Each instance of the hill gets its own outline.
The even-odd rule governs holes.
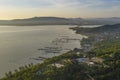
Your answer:
[[[77,27],[69,28],[75,30],[77,34],[78,33],[82,33],[85,34],[83,33],[88,34],[96,34],[94,33],[99,34],[103,34],[104,32],[107,33],[119,32],[120,30],[120,24],[116,24],[112,25],[106,25],[98,27],[90,28]]]
[[[74,19],[75,20],[66,18],[54,17],[32,17],[34,18],[21,19],[7,20],[0,20],[0,25],[21,25],[19,26],[23,25],[21,26],[28,25],[65,25],[76,24],[80,24],[78,23],[82,20],[80,18],[79,20],[77,19],[78,20]]]
[[[7,20],[0,20],[0,25],[14,25],[19,26],[30,25],[28,26],[32,25],[30,26],[35,25],[98,25],[109,24],[113,24],[120,23],[120,18],[96,18],[92,19],[92,18],[87,19],[79,18],[68,18],[54,17],[35,17],[31,18],[21,19]]]

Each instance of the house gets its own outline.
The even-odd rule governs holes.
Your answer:
[[[77,58],[76,60],[80,63],[86,63],[88,65],[94,65],[94,62],[90,61],[89,58]]]
[[[81,63],[88,62],[89,60],[89,58],[77,58],[76,60]]]

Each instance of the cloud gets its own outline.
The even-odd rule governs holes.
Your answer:
[[[37,8],[41,7],[45,7],[53,5],[52,3],[46,0],[0,0],[0,5],[2,6],[15,7],[37,7],[35,8],[39,7]]]
[[[91,7],[92,8],[97,7],[98,8],[102,7],[100,8],[104,7],[108,7],[108,8],[113,6],[118,5],[120,4],[120,0],[0,0],[0,5],[5,6],[21,7],[37,7],[35,8],[43,7],[52,7],[50,6],[55,7],[73,7],[77,8],[75,7],[82,8],[87,7],[87,8]]]
[[[0,17],[5,16],[9,17],[10,15],[13,18],[17,16],[19,17],[23,16],[21,17],[28,16],[26,17],[37,16],[52,16],[75,17],[96,17],[107,16],[105,17],[110,16],[120,16],[120,10],[119,12],[120,6],[120,0],[0,0]]]

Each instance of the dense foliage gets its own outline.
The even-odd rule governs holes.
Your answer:
[[[101,42],[96,44],[94,49],[91,51],[97,55],[95,56],[103,59],[103,64],[102,62],[103,68],[102,67],[101,71],[98,71],[102,74],[98,77],[101,78],[96,80],[119,80],[120,78],[120,39],[115,39],[107,41],[103,41]]]

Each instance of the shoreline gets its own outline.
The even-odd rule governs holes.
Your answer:
[[[21,63],[19,67],[18,66],[17,67],[15,66],[15,68],[14,68],[14,64],[13,67],[11,68],[11,66],[9,68],[4,68],[3,66],[1,69],[3,69],[3,70],[0,70],[2,75],[4,75],[4,74],[2,74],[2,73],[4,73],[4,71],[7,72],[9,71],[9,68],[12,69],[10,71],[13,71],[21,66],[24,66],[24,63],[26,64],[29,64],[29,61],[31,63],[33,62],[34,63],[35,61],[34,60],[29,60],[29,58],[36,58],[36,56],[33,56],[33,57],[30,56],[30,57],[28,56],[28,61],[26,61],[26,59],[24,61],[23,60],[19,60],[19,61],[23,61],[23,63]],[[68,33],[71,33],[69,35],[75,36],[76,34],[73,34],[74,32],[72,30],[70,30],[66,26],[65,27],[64,26],[62,28],[60,28],[61,31],[60,32],[64,32],[62,31],[65,28],[65,30],[66,32],[65,33],[66,35],[68,35]],[[39,51],[38,50],[39,48],[42,48],[41,46],[43,45],[39,46],[37,48],[35,47],[35,49],[34,50],[35,52],[32,53],[34,55],[35,52],[38,52],[39,53]],[[58,29],[57,30],[59,29],[59,27],[61,27],[61,26],[55,26],[53,28],[58,27]],[[37,57],[42,56],[40,54],[37,54],[38,56]],[[3,62],[4,62],[4,59],[6,59],[6,60],[9,59],[9,58],[6,59],[6,57],[3,59]],[[56,33],[59,33],[55,29]],[[75,45],[72,45],[70,44],[72,46],[76,46],[76,44]],[[55,39],[58,38],[58,36],[57,37],[55,37]],[[53,55],[53,54],[48,54],[48,55]],[[45,46],[43,46],[43,49]],[[5,64],[7,65],[5,61]],[[19,29],[18,27],[17,29]],[[53,39],[51,39],[52,41]],[[65,44],[66,46],[67,44]],[[24,61],[26,61],[25,63]],[[21,28],[24,29],[24,28]],[[74,41],[73,44],[74,44]],[[50,44],[51,47],[51,44]],[[12,53],[11,56],[12,56]],[[36,62],[37,63],[38,61]],[[11,63],[9,64],[10,65]],[[23,32],[22,33],[23,34]],[[16,61],[18,61],[16,60]],[[5,65],[3,64],[3,65]],[[43,26],[44,27],[44,26]],[[70,27],[70,26],[69,26]],[[29,28],[29,27],[28,27]],[[51,28],[51,27],[50,27]],[[66,30],[67,30],[67,31]],[[14,33],[15,34],[15,33]],[[21,34],[21,33],[20,33]],[[66,34],[67,33],[67,34]],[[60,34],[61,35],[61,34]],[[63,35],[63,34],[62,34]],[[28,37],[29,38],[29,37]],[[40,42],[40,41],[39,41]],[[50,41],[51,42],[51,41]],[[25,45],[25,44],[24,44]],[[69,44],[68,44],[69,45]],[[34,45],[33,45],[34,46]],[[48,46],[49,46],[49,45]],[[68,46],[69,47],[69,46]],[[30,52],[30,51],[29,51]],[[8,53],[9,53],[9,52]],[[36,55],[36,54],[35,54]],[[57,54],[56,54],[57,55]],[[43,55],[44,56],[44,55]],[[26,58],[27,58],[27,57]],[[1,59],[2,60],[2,59]],[[32,62],[31,62],[32,61]],[[15,64],[15,63],[14,63]],[[4,70],[5,69],[5,70]]]

